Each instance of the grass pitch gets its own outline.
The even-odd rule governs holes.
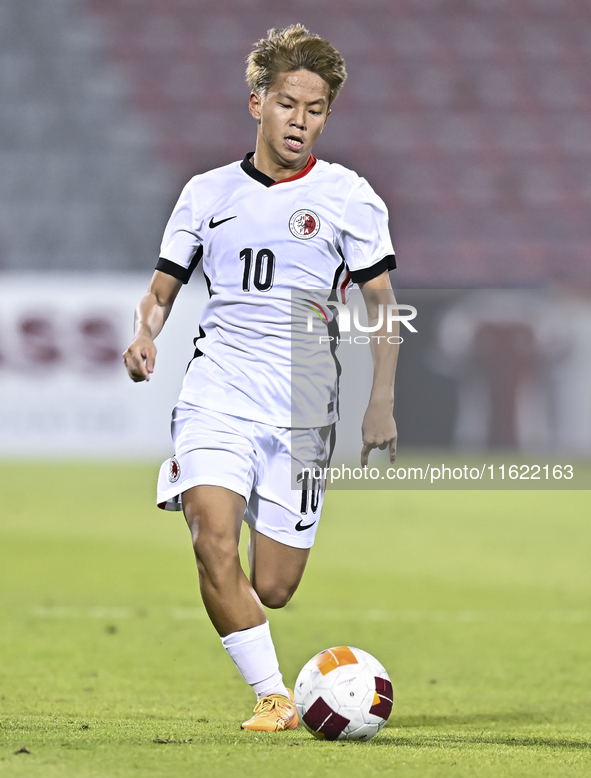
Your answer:
[[[320,649],[339,644],[354,644],[373,653],[387,667],[395,687],[395,708],[387,727],[370,743],[321,743],[302,730],[269,735],[240,732],[239,726],[255,702],[223,650],[201,607],[188,533],[180,515],[159,512],[152,502],[156,468],[96,465],[23,465],[0,466],[0,776],[58,778],[182,776],[433,776],[558,777],[591,775],[591,604],[589,492],[329,492],[315,548],[300,590],[286,610],[269,614],[285,679],[292,684],[301,666]]]

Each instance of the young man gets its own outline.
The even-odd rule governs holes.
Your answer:
[[[136,309],[135,338],[123,358],[133,381],[148,380],[155,367],[155,341],[181,288],[200,260],[211,296],[202,316],[195,357],[188,368],[173,419],[174,457],[161,468],[158,493],[159,507],[182,508],[192,534],[203,603],[223,645],[258,698],[253,717],[241,725],[245,729],[272,731],[296,728],[299,721],[291,692],[284,686],[264,608],[285,607],[299,585],[315,535],[323,496],[323,483],[315,491],[307,517],[307,483],[299,493],[291,488],[292,444],[297,436],[298,463],[327,466],[337,407],[335,400],[336,370],[316,380],[313,390],[320,395],[305,425],[293,423],[291,396],[290,308],[292,290],[326,289],[342,296],[353,281],[361,286],[371,322],[379,322],[378,306],[395,303],[387,271],[395,266],[385,206],[364,180],[343,167],[316,160],[311,150],[326,124],[331,105],[346,77],[344,59],[330,44],[296,24],[282,30],[272,29],[248,57],[249,111],[258,124],[255,152],[232,164],[194,177],[183,191],[166,228],[159,261],[148,291]],[[362,429],[362,465],[366,464],[371,448],[390,448],[391,460],[395,455],[396,428],[393,418],[393,383],[397,351],[382,338],[373,345],[374,382]],[[250,524],[250,581],[241,568],[237,547],[242,520]]]

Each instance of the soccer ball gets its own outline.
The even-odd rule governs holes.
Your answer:
[[[353,740],[369,740],[381,730],[390,715],[393,704],[393,689],[386,670],[371,654],[359,649],[346,646],[341,646],[324,650],[308,661],[299,674],[294,691],[295,702],[300,720],[316,738],[329,740],[346,739]]]

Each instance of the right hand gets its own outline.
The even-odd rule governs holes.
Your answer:
[[[135,338],[123,355],[123,359],[129,375],[134,382],[149,381],[150,377],[154,370],[155,359],[157,350],[153,341],[149,337],[144,335]]]

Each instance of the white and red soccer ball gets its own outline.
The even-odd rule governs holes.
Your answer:
[[[294,691],[294,697],[300,721],[317,738],[329,740],[345,739],[354,740],[369,740],[381,730],[390,715],[393,704],[393,688],[385,668],[371,655],[363,650],[346,646],[341,646],[324,650],[308,661],[299,674]]]

